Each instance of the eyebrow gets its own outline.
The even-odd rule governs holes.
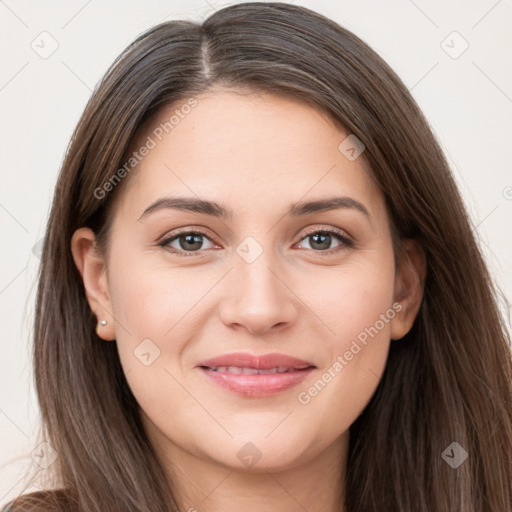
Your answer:
[[[139,221],[154,212],[166,209],[172,209],[203,214],[227,220],[232,219],[233,215],[233,210],[214,201],[207,200],[191,197],[165,197],[157,200],[146,208],[138,220]],[[348,196],[333,197],[305,202],[299,202],[291,205],[288,210],[287,214],[293,217],[297,217],[315,213],[324,212],[339,209],[351,209],[356,210],[362,213],[370,220],[370,215],[367,208],[360,202]]]

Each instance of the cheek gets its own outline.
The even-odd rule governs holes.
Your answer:
[[[348,349],[350,342],[366,329],[371,327],[391,308],[393,300],[395,275],[393,250],[390,244],[381,243],[368,250],[349,254],[345,262],[337,267],[324,268],[310,274],[302,272],[303,276],[296,276],[297,281],[296,286],[300,286],[301,296],[314,315],[323,323],[322,333],[327,335],[330,348],[339,351]],[[389,319],[384,325],[378,323],[379,335],[383,338],[389,337],[390,331]],[[390,314],[394,315],[393,309]]]
[[[365,338],[359,334],[366,332],[377,323],[378,335],[382,338],[389,337],[390,332],[389,315],[394,316],[392,308],[393,288],[394,277],[392,272],[387,269],[370,269],[366,267],[359,269],[352,268],[341,281],[341,290],[330,304],[331,316],[336,334],[334,337],[338,338],[341,343],[340,348],[346,347],[347,341],[356,338]],[[384,323],[380,321],[385,313],[389,312]],[[377,335],[372,329],[375,336]]]
[[[163,375],[156,375],[167,370],[172,371],[181,361],[183,352],[187,347],[188,341],[196,336],[201,324],[199,317],[204,314],[203,309],[207,301],[201,300],[219,279],[219,273],[195,267],[172,268],[170,263],[148,264],[149,257],[118,258],[119,263],[113,267],[109,273],[109,283],[114,316],[116,323],[116,341],[121,362],[130,384],[137,388],[141,386],[147,386]],[[161,389],[156,389],[157,396]]]
[[[318,315],[330,329],[325,336],[322,349],[329,354],[312,385],[298,390],[297,401],[305,411],[314,411],[326,419],[335,431],[341,428],[348,429],[370,400],[381,378],[386,363],[390,342],[390,323],[398,311],[393,305],[394,279],[394,262],[392,252],[381,251],[380,258],[363,260],[359,263],[340,269],[338,277],[330,280],[328,299],[317,293],[311,295],[311,307],[317,309]]]
[[[171,376],[187,341],[184,330],[191,328],[187,314],[197,294],[183,273],[169,271],[169,269],[150,267],[141,260],[133,258],[122,260],[111,273],[111,296],[116,325],[116,340],[120,361],[129,386],[137,401],[144,411],[152,411],[152,416],[156,418],[180,406],[180,389]]]

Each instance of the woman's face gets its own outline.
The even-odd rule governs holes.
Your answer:
[[[198,96],[194,108],[180,108],[186,101],[165,110],[139,142],[149,148],[128,179],[117,206],[109,243],[109,257],[104,268],[92,251],[85,254],[84,278],[92,310],[109,324],[98,329],[100,337],[116,340],[121,363],[131,390],[140,405],[150,437],[170,457],[181,453],[232,468],[277,470],[312,461],[322,453],[338,454],[348,439],[348,429],[369,401],[383,374],[391,338],[401,338],[409,327],[401,325],[406,307],[395,303],[405,288],[395,268],[389,221],[383,196],[364,168],[360,145],[313,108],[283,97],[221,91]],[[285,360],[269,360],[267,366],[282,366],[288,374],[233,374],[245,370],[221,368],[231,361],[218,363],[215,370],[202,368],[206,360],[236,353],[255,356],[283,354],[311,365],[306,371]],[[234,358],[231,367],[257,367],[259,361]],[[161,128],[177,110],[180,114],[166,130]],[[182,205],[200,202],[194,211]]]

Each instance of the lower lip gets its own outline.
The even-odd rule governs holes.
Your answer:
[[[215,383],[224,388],[243,396],[250,397],[259,397],[272,396],[277,394],[299,384],[304,381],[311,372],[315,369],[314,367],[290,372],[270,374],[260,374],[248,375],[214,371],[210,369],[201,367],[200,370]]]

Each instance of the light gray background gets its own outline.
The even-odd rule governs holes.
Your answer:
[[[0,504],[24,489],[23,477],[34,464],[31,455],[37,444],[38,411],[32,382],[30,354],[35,280],[38,265],[37,244],[42,236],[58,171],[73,129],[95,85],[118,54],[142,31],[164,20],[183,18],[202,20],[215,9],[234,3],[211,0],[180,1],[48,0],[44,1],[0,0],[0,90],[1,128],[0,139],[0,224],[2,246],[0,272],[0,314],[2,329],[0,367]],[[509,301],[512,296],[512,30],[512,0],[432,1],[419,0],[311,1],[296,2],[330,17],[369,43],[399,74],[427,116],[452,165],[492,272]],[[510,324],[510,310],[503,304],[502,309]],[[59,47],[49,57],[43,53],[52,49],[52,44]]]

